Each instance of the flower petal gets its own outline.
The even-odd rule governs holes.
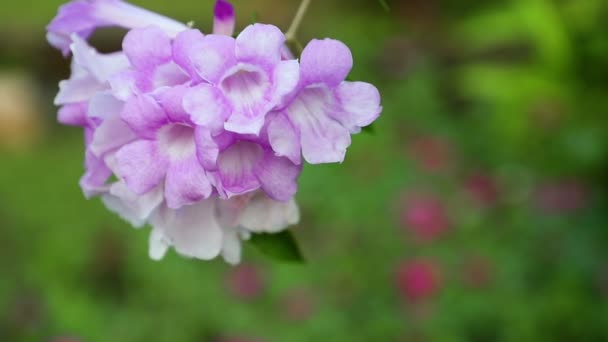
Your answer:
[[[58,122],[64,125],[77,126],[83,127],[87,125],[87,102],[80,102],[78,103],[68,104],[61,106],[58,112]]]
[[[231,229],[224,229],[222,250],[221,253],[224,260],[228,263],[232,265],[236,265],[240,263],[242,250],[241,241],[240,237],[238,233],[238,229],[235,228]]]
[[[202,168],[195,155],[191,158],[176,162],[172,162],[168,169],[165,184],[165,197],[167,202],[167,206],[172,209],[178,209],[183,206],[193,204],[210,196],[212,192],[212,187],[203,168]]]
[[[200,126],[195,128],[195,141],[198,161],[199,160],[204,169],[212,171],[217,170],[217,161],[219,154],[219,147],[216,142],[211,135],[210,131]]]
[[[300,70],[298,61],[294,60],[290,60],[286,61],[281,61],[274,70],[273,75],[273,83],[274,87],[273,96],[273,103],[277,106],[282,107],[286,97],[295,91],[300,79]]]
[[[124,106],[124,102],[119,100],[113,96],[110,92],[106,91],[102,92],[99,92],[94,95],[89,102],[87,114],[88,117],[93,118],[106,119],[114,117],[119,117],[121,113]]]
[[[301,171],[301,166],[293,164],[289,159],[275,156],[270,150],[265,152],[263,160],[257,164],[255,171],[265,193],[271,198],[278,201],[286,201],[292,198],[297,193],[297,180]]]
[[[190,29],[180,33],[173,41],[172,51],[173,57],[173,61],[177,64],[196,81],[200,81],[201,80],[196,70],[192,57],[196,51],[200,51],[202,47],[204,36],[198,29]]]
[[[260,193],[251,199],[251,200],[241,216],[241,226],[253,232],[260,233],[264,232],[269,233],[275,233],[283,230],[291,225],[297,224],[300,218],[299,209],[294,199],[284,202],[275,201]]]
[[[331,118],[332,114],[336,110],[336,104],[332,93],[326,88],[317,87],[304,89],[286,110],[289,118],[293,125],[298,128],[300,132],[302,152],[306,160],[312,164],[316,164],[338,162],[343,162],[347,147],[351,144],[351,139],[349,131],[338,122]]]
[[[160,229],[153,228],[149,240],[149,255],[152,260],[159,261],[163,259],[167,252],[170,246],[170,244],[165,236]]]
[[[285,41],[285,36],[277,26],[261,24],[253,24],[245,28],[239,35],[236,40],[236,51],[237,59],[242,62],[257,64],[266,67],[272,67],[281,61],[281,51]]]
[[[135,95],[126,102],[122,112],[121,117],[135,133],[142,137],[150,139],[154,138],[158,130],[163,126],[168,123],[168,119],[164,111],[156,101],[154,98],[149,95]]]
[[[247,142],[238,142],[220,154],[218,161],[218,167],[221,184],[219,187],[229,197],[246,193],[260,188],[260,183],[254,171],[257,164],[263,156],[263,150],[259,145]]]
[[[130,190],[140,195],[144,194],[156,187],[164,178],[169,165],[168,160],[159,153],[159,149],[155,141],[140,140],[122,147],[116,154],[116,169],[117,175],[125,181]]]
[[[334,87],[344,81],[352,68],[353,60],[350,50],[345,44],[339,41],[331,39],[323,40],[312,40],[305,48],[301,55],[300,64],[302,82],[304,86],[323,83],[330,87]]]
[[[192,124],[189,114],[185,110],[183,106],[183,99],[189,88],[183,84],[179,86],[169,87],[164,87],[159,89],[152,95],[165,112],[170,121],[174,122],[178,122],[186,124]]]
[[[235,49],[235,39],[224,35],[206,35],[198,45],[196,50],[189,50],[189,56],[190,60],[197,74],[203,79],[212,84],[218,84],[225,72],[231,68],[236,64]]]
[[[90,149],[96,156],[103,156],[107,153],[115,150],[133,141],[136,137],[132,130],[129,127],[119,116],[116,116],[105,119],[95,130],[92,141],[90,145]]]
[[[172,51],[171,42],[168,36],[159,28],[155,26],[150,26],[145,28],[134,29],[128,32],[124,39],[122,44],[123,50],[134,68],[139,69],[150,70],[150,69],[170,61],[172,56]]]
[[[353,133],[358,133],[361,127],[367,126],[378,118],[382,110],[380,103],[380,95],[378,89],[374,86],[368,83],[360,82],[344,82],[338,86],[335,92],[338,100],[341,103],[342,111],[332,113],[332,117],[340,122],[343,126],[347,128]]]
[[[208,128],[213,132],[219,132],[223,127],[226,120],[230,114],[230,110],[223,97],[218,89],[208,84],[199,84],[198,86],[188,89],[184,95],[183,100],[183,106],[186,112],[190,114],[191,121],[198,125]]]
[[[301,150],[299,133],[284,113],[277,113],[268,120],[267,132],[269,141],[277,156],[281,156],[289,158],[294,164],[301,164]]]
[[[152,221],[153,226],[161,231],[166,240],[171,242],[178,253],[184,256],[205,260],[209,260],[216,257],[220,254],[223,244],[223,233],[221,228],[215,219],[215,200],[202,201],[190,206],[185,206],[178,210],[166,208],[162,208]]]
[[[111,186],[109,193],[102,197],[102,201],[109,210],[117,214],[122,218],[137,228],[143,227],[154,211],[159,207],[163,200],[163,186],[158,186],[144,195],[138,195],[131,191],[126,185],[124,181],[118,181]]]

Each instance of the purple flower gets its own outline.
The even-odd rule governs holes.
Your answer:
[[[202,125],[209,126],[208,118],[225,120],[222,129],[241,134],[259,134],[268,113],[282,104],[285,97],[294,91],[299,79],[299,66],[296,60],[281,61],[281,51],[286,39],[279,29],[271,25],[254,24],[248,27],[236,38],[220,35],[195,36],[187,32],[181,34],[189,37],[177,37],[178,41],[188,41],[175,45],[174,50],[177,64],[189,72],[193,79],[200,79],[206,82],[192,89],[185,99],[186,110]]]
[[[302,54],[300,61],[300,78],[296,93],[291,100],[268,125],[269,141],[278,155],[286,156],[295,163],[300,163],[300,150],[307,162],[312,164],[342,162],[351,140],[350,135],[359,132],[361,128],[370,124],[381,114],[380,97],[377,89],[371,84],[360,82],[344,82],[352,67],[353,62],[350,50],[341,42],[329,39],[314,40],[307,45]]]
[[[174,20],[119,0],[74,0],[60,7],[57,15],[47,27],[47,39],[51,45],[61,50],[64,55],[69,55],[73,33],[86,40],[97,28],[104,27],[117,26],[130,29],[135,28],[141,28],[153,25],[160,27],[170,35],[174,36],[188,27]]]
[[[376,119],[381,111],[377,89],[366,83],[343,82],[353,63],[350,51],[340,42],[328,40],[311,42],[299,62],[287,54],[284,34],[273,25],[253,24],[233,39],[235,21],[234,8],[225,0],[216,1],[213,35],[207,35],[167,18],[117,0],[80,0],[64,5],[49,26],[49,41],[65,53],[73,53],[72,76],[61,84],[55,103],[60,106],[58,120],[63,124],[82,127],[85,133],[85,173],[80,182],[86,197],[100,196],[107,207],[137,228],[151,224],[150,257],[160,260],[172,246],[182,256],[206,260],[221,256],[229,263],[236,264],[241,260],[241,242],[255,233],[276,233],[299,221],[299,210],[294,198],[302,166],[300,153],[311,163],[342,161],[351,135]],[[123,41],[123,50],[112,54],[101,54],[87,44],[86,39],[97,27],[122,26],[130,29]]]

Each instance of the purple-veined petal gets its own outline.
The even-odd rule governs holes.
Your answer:
[[[237,59],[241,62],[256,64],[266,67],[274,67],[281,59],[281,51],[286,39],[283,33],[276,26],[261,24],[253,24],[244,29],[239,35],[236,40],[236,51]]]
[[[80,102],[78,103],[66,104],[61,107],[58,112],[58,122],[65,125],[85,127],[87,124],[87,102]]]
[[[339,41],[331,39],[326,39],[322,40],[312,40],[305,48],[302,53],[300,60],[300,67],[303,86],[314,84],[325,84],[330,87],[334,87],[340,84],[345,79],[352,68],[353,60],[350,50],[345,44]]]
[[[310,163],[315,164],[341,162],[344,160],[346,150],[351,142],[350,132],[339,123],[331,117],[331,113],[338,110],[333,95],[329,89],[321,87],[316,87],[303,89],[286,110],[290,120],[300,133],[300,139],[303,157]]]
[[[232,114],[224,126],[226,130],[237,133],[258,135],[264,123],[265,115],[272,109],[273,105],[268,96],[272,89],[272,85],[267,73],[263,70],[251,65],[244,64],[240,64],[227,73],[220,85],[222,92],[231,104],[233,109]]]
[[[229,1],[225,0],[217,0],[215,5],[214,12],[214,19],[213,32],[214,34],[232,36],[234,33],[236,21],[235,11],[233,7]]]
[[[219,154],[219,147],[218,145],[211,135],[210,130],[200,126],[195,128],[195,140],[197,157],[202,166],[207,170],[212,171],[217,170],[217,161]]]
[[[156,101],[154,98],[148,95],[135,95],[128,100],[125,104],[122,112],[121,117],[138,136],[144,137],[152,140],[156,135],[157,131],[169,121],[164,111]]]
[[[265,151],[263,159],[256,165],[255,172],[260,182],[265,193],[271,198],[278,201],[286,201],[292,198],[297,193],[297,180],[301,171],[301,166],[293,164],[289,159],[275,156],[272,151]]]
[[[178,209],[186,205],[190,205],[195,203],[210,196],[212,192],[212,187],[208,179],[204,170],[194,155],[191,158],[179,161],[172,162],[168,169],[165,184],[165,197],[168,207],[172,209]]]
[[[274,115],[270,118],[268,120],[267,132],[269,141],[276,155],[286,157],[296,164],[301,164],[301,154],[300,137],[298,132],[285,114],[281,113],[273,113]]]
[[[298,223],[300,219],[299,209],[294,199],[284,202],[275,201],[266,196],[262,193],[258,193],[251,199],[241,216],[241,226],[253,232],[260,233],[264,232],[269,233],[275,233],[283,230],[290,226]]]
[[[170,61],[172,56],[172,48],[170,39],[161,29],[155,26],[148,26],[150,27],[134,29],[128,32],[123,41],[122,46],[124,51],[132,66],[138,69],[150,70],[152,68]]]
[[[140,140],[131,143],[121,148],[116,154],[116,168],[117,175],[125,181],[130,190],[139,195],[142,195],[155,188],[164,178],[169,165],[168,159],[160,154],[159,148],[156,142],[147,140]]]
[[[261,160],[264,152],[260,146],[256,144],[248,142],[238,142],[221,153],[218,159],[218,167],[221,183],[221,187],[226,193],[228,197],[244,194],[257,189],[260,187],[260,183],[255,173],[256,164]]]
[[[136,136],[126,123],[118,116],[110,117],[103,121],[95,130],[92,141],[90,145],[90,149],[96,156],[103,156],[107,153],[115,150],[135,140]]]
[[[349,129],[352,133],[358,133],[361,127],[367,126],[378,118],[382,110],[380,103],[381,98],[379,92],[376,87],[368,83],[362,82],[344,82],[336,88],[335,93],[343,111],[332,113],[332,117],[341,123],[345,127]]]
[[[215,218],[215,200],[210,199],[202,201],[190,206],[185,206],[178,210],[166,208],[161,208],[152,220],[152,225],[162,233],[162,239],[174,246],[175,250],[180,254],[184,256],[205,260],[209,260],[216,257],[220,254],[223,243],[223,233],[221,228]]]
[[[194,158],[196,154],[195,128],[191,126],[177,123],[163,126],[157,133],[157,139],[160,152],[162,155],[172,162],[179,162],[188,159]]]
[[[163,187],[159,185],[154,189],[143,195],[137,195],[129,189],[123,181],[118,181],[111,186],[108,194],[102,196],[102,201],[109,210],[117,214],[132,225],[137,228],[143,227],[156,208],[159,207],[163,200]]]
[[[183,98],[183,106],[186,112],[190,114],[191,121],[198,125],[208,128],[213,132],[217,132],[222,129],[226,120],[230,114],[230,110],[227,103],[218,89],[208,84],[199,84],[198,86],[188,89]]]
[[[131,29],[136,28],[143,28],[152,25],[156,25],[165,31],[169,36],[173,37],[182,31],[187,29],[187,26],[174,20],[136,6],[120,0],[74,0],[60,7],[57,15],[47,27],[47,38],[50,44],[59,49],[66,55],[69,53],[69,46],[71,42],[71,37],[74,33],[85,40],[98,28],[102,27],[117,26]]]

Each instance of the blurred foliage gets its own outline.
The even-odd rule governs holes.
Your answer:
[[[68,64],[44,42],[44,27],[62,0],[33,0],[0,4],[0,70],[21,69],[39,81],[35,91],[45,102],[39,120],[50,126],[34,147],[20,152],[4,150],[0,154],[0,268],[0,341],[48,341],[57,336],[72,336],[81,341],[221,341],[225,338],[241,337],[262,341],[608,341],[608,205],[606,201],[608,161],[608,42],[607,35],[608,3],[604,0],[386,0],[391,12],[386,13],[376,0],[314,2],[302,31],[302,41],[327,36],[343,40],[352,48],[356,63],[350,78],[375,83],[383,93],[384,114],[370,133],[356,136],[344,164],[305,167],[298,196],[302,211],[302,223],[293,230],[308,262],[302,265],[276,263],[248,245],[243,257],[260,271],[263,289],[246,298],[236,296],[226,282],[234,270],[222,262],[196,262],[171,255],[158,264],[147,259],[147,231],[136,231],[105,210],[99,201],[85,201],[76,183],[82,171],[82,138],[75,130],[55,125],[52,98],[58,80],[67,74]],[[286,27],[298,2],[235,0],[242,28],[256,12],[257,19]],[[212,1],[139,1],[133,1],[185,21],[192,20],[208,32]],[[407,288],[395,277],[414,259],[434,265],[434,273],[415,272]],[[119,47],[119,32],[111,30],[95,36],[94,42],[105,50]],[[421,194],[441,202],[413,212],[410,206]],[[431,239],[419,240],[416,233],[437,224],[437,210],[441,210],[441,229],[432,229]],[[235,277],[246,284],[250,277]]]

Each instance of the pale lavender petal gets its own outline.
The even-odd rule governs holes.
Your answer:
[[[180,162],[195,157],[196,155],[195,128],[191,126],[177,123],[163,126],[157,133],[157,139],[160,151],[162,155],[172,162]]]
[[[331,118],[331,113],[337,110],[335,100],[332,93],[328,89],[318,87],[304,89],[286,110],[290,120],[299,130],[301,139],[302,152],[306,161],[312,164],[339,162],[343,162],[346,151],[351,142],[350,132],[338,122]]]
[[[172,51],[171,42],[168,36],[159,28],[155,26],[148,26],[150,27],[130,30],[124,38],[122,45],[125,54],[133,66],[137,69],[142,69],[149,70],[154,67],[161,65],[170,61],[172,56]]]
[[[277,106],[281,107],[287,97],[295,91],[300,79],[300,74],[299,63],[295,60],[290,60],[286,61],[281,61],[274,70],[273,75],[273,84],[274,88],[273,93],[273,103]]]
[[[91,118],[107,119],[114,117],[119,117],[122,111],[124,106],[124,102],[119,100],[110,93],[112,92],[104,91],[103,92],[99,92],[94,95],[89,102],[87,116]]]
[[[165,183],[165,198],[167,202],[167,206],[172,209],[178,209],[186,205],[190,205],[209,197],[212,192],[212,187],[203,168],[202,168],[195,155],[191,158],[181,161],[174,162],[169,166]]]
[[[135,140],[136,136],[126,123],[120,118],[120,117],[116,116],[105,119],[95,130],[92,141],[90,145],[90,148],[93,153],[98,156],[102,156],[109,152],[113,151]]]
[[[129,144],[123,147],[116,153],[117,173],[120,178],[124,179],[129,189],[139,195],[142,195],[155,188],[164,178],[170,162],[160,154],[158,146],[155,141],[141,140]]]
[[[90,199],[95,196],[105,193],[108,189],[106,183],[112,174],[111,170],[107,166],[103,159],[96,156],[90,151],[87,151],[85,157],[85,163],[86,171],[85,175],[81,178],[79,183],[86,198]]]
[[[170,62],[156,67],[151,77],[150,82],[152,90],[157,89],[161,87],[167,87],[183,85],[189,84],[191,80],[188,74],[186,74],[176,63]]]
[[[138,81],[138,73],[134,70],[126,70],[115,74],[111,76],[108,80],[112,94],[118,99],[125,101],[134,96],[140,92],[137,85]]]
[[[302,53],[300,60],[300,65],[302,81],[303,85],[319,84],[322,83],[331,87],[335,87],[345,80],[353,65],[353,59],[349,48],[343,43],[339,41],[331,39],[313,40],[307,45]]]
[[[195,128],[195,141],[196,147],[197,157],[202,166],[207,170],[212,171],[217,170],[217,161],[219,154],[219,146],[213,138],[209,129],[200,126]]]
[[[239,35],[236,40],[236,54],[239,61],[248,63],[257,64],[266,67],[272,67],[279,63],[281,59],[281,51],[285,41],[285,36],[278,28],[272,25],[258,24],[253,24],[244,29]]]
[[[241,240],[238,229],[234,228],[230,229],[224,229],[222,249],[221,254],[224,260],[228,263],[232,265],[236,265],[240,263],[242,251]]]
[[[61,106],[58,112],[58,122],[65,125],[85,127],[87,124],[87,102],[80,102],[78,103],[68,104]]]
[[[148,95],[137,95],[130,98],[125,104],[122,112],[121,117],[135,133],[142,137],[151,139],[155,138],[157,131],[163,126],[168,123],[168,119],[164,111],[156,101],[154,98]]]
[[[267,130],[268,138],[271,145],[277,156],[281,156],[289,158],[294,164],[301,164],[301,150],[299,133],[287,117],[282,113],[278,113],[269,118]]]
[[[230,108],[222,95],[218,89],[208,84],[200,84],[187,90],[183,98],[183,106],[186,112],[190,114],[191,121],[198,125],[203,126],[209,129],[213,132],[219,132],[223,127],[226,120],[230,114]]]
[[[195,258],[203,260],[209,260],[216,257],[220,254],[223,243],[223,233],[221,228],[215,219],[215,200],[209,200],[201,201],[193,205],[183,207],[179,210],[164,208],[153,218],[152,223],[155,228],[162,234],[162,240],[173,245],[177,252],[183,256]]]
[[[248,142],[240,142],[235,144],[219,155],[218,162],[218,168],[221,182],[220,186],[225,193],[229,197],[246,193],[260,188],[260,183],[255,173],[256,164],[260,161],[264,153],[261,147],[256,144]]]
[[[173,55],[173,61],[178,65],[197,82],[201,80],[197,72],[192,56],[194,56],[195,52],[202,50],[203,46],[204,36],[198,29],[190,29],[180,33],[173,41],[172,53]]]
[[[175,122],[179,122],[187,124],[192,124],[189,114],[185,110],[183,106],[183,99],[189,88],[183,84],[179,86],[169,87],[164,87],[159,89],[152,95],[165,112],[170,121]]]
[[[361,127],[367,126],[377,119],[382,111],[380,104],[380,95],[378,89],[374,86],[368,83],[360,82],[342,82],[335,91],[336,96],[342,107],[342,111],[331,113],[331,116],[338,121],[345,127],[349,129],[352,133],[358,133]]]
[[[70,37],[75,34],[84,39],[88,38],[96,29],[102,27],[117,26],[127,28],[143,28],[152,25],[156,25],[165,31],[169,36],[174,37],[180,32],[187,29],[185,25],[171,19],[119,0],[75,0],[60,7],[57,15],[47,27],[47,38],[50,44],[59,49],[67,56],[69,52]]]
[[[163,188],[159,184],[156,188],[141,196],[136,194],[129,189],[122,180],[113,184],[110,188],[109,193],[102,197],[102,201],[109,210],[117,214],[132,225],[137,228],[143,227],[156,208],[160,206],[163,200]]]
[[[236,18],[234,9],[230,2],[225,0],[217,0],[215,5],[214,12],[214,19],[213,32],[214,34],[232,36],[234,33],[236,21]]]
[[[189,57],[193,67],[197,74],[203,79],[212,84],[218,84],[226,72],[236,64],[235,47],[235,39],[231,37],[220,35],[206,35],[198,45],[196,50],[191,49],[189,52]]]
[[[289,159],[275,156],[272,151],[265,151],[264,157],[256,166],[254,171],[260,182],[263,190],[271,198],[278,201],[286,201],[292,198],[297,193],[297,180],[301,172],[301,166],[293,164]]]
[[[152,260],[157,261],[162,260],[168,251],[170,244],[166,237],[160,229],[154,228],[151,232],[149,240],[149,256]]]
[[[250,201],[241,216],[241,226],[253,232],[260,233],[275,233],[283,230],[290,226],[298,223],[300,219],[299,209],[294,199],[284,202],[275,201],[266,196],[262,193],[258,193]]]
[[[102,54],[92,47],[84,40],[76,36],[72,36],[73,42],[70,46],[73,54],[73,60],[76,65],[86,71],[91,76],[96,79],[99,83],[105,83],[110,77],[118,72],[125,70],[129,67],[129,62],[125,55],[120,52],[108,54]]]
[[[74,77],[73,75],[71,79],[62,81],[59,84],[59,91],[54,100],[54,105],[62,105],[83,102],[87,101],[99,91],[103,89],[103,87],[97,80],[92,77],[85,76],[81,77]]]
[[[217,207],[217,211],[216,212],[218,221],[224,229],[234,229],[238,227],[240,223],[240,219],[243,212],[247,206],[250,200],[255,195],[254,191],[246,194],[232,197],[228,199],[218,199],[216,203]]]

